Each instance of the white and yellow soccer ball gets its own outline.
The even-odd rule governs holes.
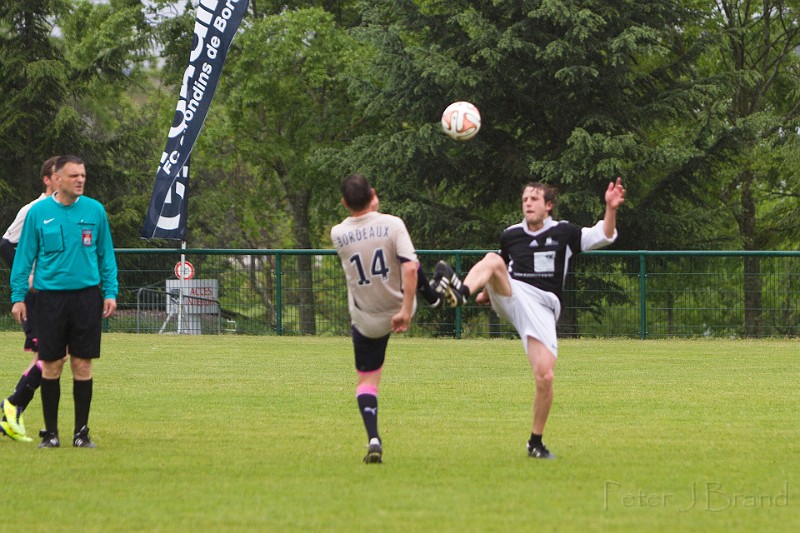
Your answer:
[[[476,106],[471,103],[464,101],[459,101],[451,104],[445,109],[442,115],[441,122],[443,130],[448,136],[458,141],[466,141],[472,139],[479,132],[481,125],[481,118],[480,113]]]

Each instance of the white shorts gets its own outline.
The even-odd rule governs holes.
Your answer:
[[[521,338],[524,349],[527,354],[527,338],[532,337],[540,341],[557,357],[558,353],[558,345],[556,331],[556,322],[560,313],[560,303],[557,297],[553,294],[534,287],[527,283],[512,279],[509,274],[509,280],[512,291],[512,296],[501,296],[492,291],[489,285],[485,286],[490,296],[492,308],[503,318],[513,325]]]

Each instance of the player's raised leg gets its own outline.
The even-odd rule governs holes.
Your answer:
[[[463,305],[467,302],[472,294],[476,294],[487,285],[491,285],[494,292],[504,296],[511,296],[511,287],[508,278],[507,268],[501,256],[495,253],[489,253],[471,268],[462,283],[448,263],[441,261],[436,265],[436,273],[434,280],[437,284],[437,291],[444,295],[448,304],[452,307]]]
[[[426,275],[420,263],[418,264],[417,271],[417,277],[418,281],[417,286],[417,291],[433,309],[439,309],[442,305],[443,298],[436,290],[436,284],[434,280],[429,280]]]
[[[443,261],[439,261],[436,266],[433,283],[434,288],[447,303],[451,307],[456,307],[465,304],[469,298],[469,292],[465,294],[461,292],[463,287],[462,282],[450,265]]]

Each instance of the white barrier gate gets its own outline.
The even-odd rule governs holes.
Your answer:
[[[201,317],[205,314],[212,314],[219,315],[220,311],[218,300],[219,292],[217,279],[189,279],[187,280],[166,280],[167,301],[166,310],[168,315],[165,324],[173,317],[177,317],[178,325],[177,330],[178,334],[202,334],[202,324]]]

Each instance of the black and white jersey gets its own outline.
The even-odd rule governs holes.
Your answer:
[[[536,231],[531,231],[525,221],[507,228],[502,232],[500,240],[500,254],[508,266],[508,270],[512,278],[529,284],[542,290],[553,293],[561,301],[564,284],[572,256],[583,251],[604,247],[616,240],[617,233],[610,239],[605,237],[602,220],[592,227],[583,227],[564,221],[555,221],[548,217],[544,222],[543,227]]]
[[[11,269],[15,255],[15,251],[21,235],[23,225],[28,212],[33,205],[39,201],[47,197],[43,192],[37,199],[22,207],[18,212],[13,222],[7,229],[0,240],[0,254]]]

